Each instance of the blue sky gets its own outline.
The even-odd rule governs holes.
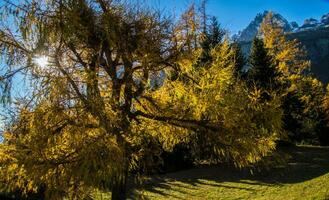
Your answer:
[[[217,16],[223,27],[230,30],[233,34],[246,27],[255,16],[256,14],[264,11],[265,10],[269,10],[280,13],[282,15],[289,21],[296,21],[300,26],[306,18],[311,18],[320,19],[321,16],[329,12],[329,0],[208,0],[207,8],[207,12],[211,15]],[[182,10],[186,9],[190,2],[198,2],[201,0],[149,0],[163,8],[169,11],[175,10],[176,14],[179,14]]]
[[[296,21],[300,26],[306,18],[312,18],[319,19],[323,15],[329,13],[329,0],[207,0],[207,11],[209,15],[213,15],[217,17],[224,28],[228,29],[233,34],[246,27],[257,14],[266,10],[270,10],[279,13],[289,21]],[[191,2],[199,2],[202,0],[143,0],[149,3],[166,10],[171,13],[175,12],[178,16],[182,11],[186,9]],[[132,0],[135,1],[144,1],[142,0]],[[0,0],[0,4],[3,2]],[[20,0],[13,0],[18,1]]]

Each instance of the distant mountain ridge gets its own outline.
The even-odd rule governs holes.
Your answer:
[[[311,61],[311,72],[320,80],[324,83],[329,83],[329,13],[322,16],[320,20],[317,20],[313,18],[307,19],[304,21],[303,25],[299,26],[296,22],[289,22],[281,15],[277,13],[274,13],[274,17],[279,23],[283,28],[285,32],[288,39],[296,39],[301,42],[301,43],[307,52],[308,59],[312,60]],[[251,42],[258,32],[260,25],[265,17],[268,13],[268,11],[264,11],[263,13],[258,14],[252,22],[243,30],[233,37],[240,43],[243,53],[248,57],[250,50],[251,46]]]
[[[304,25],[299,26],[297,22],[293,21],[294,22],[288,22],[288,20],[284,18],[281,14],[273,12],[273,17],[275,21],[281,26],[286,33],[292,33],[310,30],[312,30],[324,28],[328,28],[329,26],[329,13],[322,16],[320,20],[314,19],[315,18],[306,19],[303,24]],[[254,19],[250,23],[247,27],[234,36],[237,40],[239,42],[245,42],[252,41],[254,37],[258,34],[260,26],[262,22],[266,16],[270,11],[265,11],[262,13],[258,13]]]

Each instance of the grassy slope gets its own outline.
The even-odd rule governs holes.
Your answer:
[[[284,152],[288,153],[291,157],[285,166],[274,166],[269,170],[265,170],[252,175],[246,170],[236,170],[228,166],[220,166],[204,167],[153,177],[145,184],[140,188],[131,192],[131,199],[141,199],[141,198],[158,200],[181,199],[197,200],[212,199],[223,199],[231,200],[235,199],[278,200],[302,200],[306,199],[323,200],[329,200],[329,148],[309,147],[286,148]],[[95,198],[101,200],[111,199],[109,194],[102,194]]]
[[[279,199],[285,200],[290,199],[318,199],[320,200],[329,199],[329,148],[307,147],[298,147],[285,149],[292,157],[285,167],[274,167],[268,171],[263,171],[252,175],[247,171],[239,171],[226,166],[210,167],[205,167],[178,172],[152,178],[139,192],[147,199],[161,200],[164,199],[250,199],[257,199],[261,200],[270,199],[272,200]],[[132,199],[138,199],[136,193],[132,195]]]

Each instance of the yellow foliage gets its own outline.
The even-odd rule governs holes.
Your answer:
[[[122,151],[118,146],[114,137],[107,134],[98,125],[97,120],[82,111],[63,110],[46,103],[43,103],[32,112],[25,111],[21,113],[20,120],[13,129],[13,132],[5,134],[5,142],[0,149],[0,162],[2,167],[0,173],[7,176],[0,176],[6,184],[7,190],[13,191],[18,188],[26,192],[35,192],[41,185],[46,184],[48,197],[52,199],[58,198],[63,192],[67,192],[75,188],[79,188],[79,191],[72,191],[67,194],[74,195],[82,196],[87,194],[89,186],[101,188],[108,187],[111,183],[111,179],[114,173],[118,173],[118,165],[123,162],[122,157]]]
[[[30,104],[23,101],[17,114],[18,118],[11,124],[0,147],[0,182],[4,182],[7,190],[13,191],[19,189],[26,193],[45,187],[47,199],[59,199],[64,196],[70,199],[81,199],[94,189],[105,191],[125,184],[127,170],[138,170],[140,166],[156,165],[154,157],[160,156],[162,149],[170,151],[178,144],[183,143],[190,145],[196,155],[206,155],[199,159],[210,159],[218,161],[230,160],[239,168],[255,163],[271,153],[275,148],[275,142],[281,134],[281,118],[280,99],[274,93],[267,102],[262,99],[262,91],[249,89],[242,81],[236,80],[233,71],[235,64],[235,54],[228,38],[211,51],[213,61],[203,68],[195,69],[195,65],[201,52],[198,48],[198,29],[199,23],[193,6],[185,13],[180,24],[176,27],[156,13],[132,9],[122,1],[106,1],[106,6],[98,5],[99,1],[63,1],[63,6],[52,1],[34,1],[33,5],[52,14],[39,16],[34,12],[29,13],[36,18],[25,23],[25,17],[17,17],[23,31],[31,31],[21,41],[6,35],[7,41],[1,40],[1,45],[6,51],[12,47],[16,50],[8,53],[8,60],[16,59],[14,65],[28,65],[27,72],[34,81],[31,85],[33,93]],[[34,47],[39,45],[47,49],[53,60],[51,67],[52,73],[36,69],[30,61],[30,49],[24,49],[25,43]],[[300,70],[307,65],[303,62],[290,64],[285,58],[294,57],[297,51],[295,43],[288,43],[275,53],[283,73],[290,73],[295,65]],[[160,88],[151,87],[151,76],[163,70],[166,74],[177,73],[176,79],[167,78]],[[266,37],[273,52],[277,47],[279,37]],[[120,68],[125,71],[119,75]],[[17,70],[11,67],[10,72]],[[32,5],[27,1],[27,7]]]
[[[299,80],[294,79],[297,77],[294,75],[303,75],[310,67],[310,61],[307,60],[305,51],[301,48],[301,44],[296,40],[288,40],[285,35],[283,29],[273,18],[273,13],[270,12],[265,18],[261,25],[260,30],[263,37],[264,42],[265,46],[269,51],[278,67],[279,71],[281,74],[280,78],[283,83],[288,82],[292,83]],[[300,78],[302,76],[297,76]]]
[[[149,132],[153,132],[169,141],[170,146],[179,142],[186,138],[188,143],[196,147],[195,151],[203,151],[203,149],[212,149],[210,153],[215,160],[229,159],[235,163],[237,167],[242,167],[258,161],[263,157],[270,154],[275,148],[275,140],[279,138],[282,133],[281,127],[283,122],[281,121],[282,113],[280,106],[280,98],[273,94],[272,100],[265,102],[261,99],[261,91],[256,89],[251,91],[240,81],[236,82],[233,73],[234,59],[232,59],[233,52],[227,40],[222,44],[217,46],[212,52],[214,61],[204,68],[198,69],[192,68],[195,62],[198,54],[191,55],[178,63],[185,73],[175,81],[171,82],[167,81],[164,86],[155,91],[145,94],[162,101],[158,105],[160,109],[153,112],[160,112],[162,115],[179,119],[184,119],[185,123],[180,122],[181,128],[175,128],[172,126],[166,126],[161,122],[152,122],[152,120],[147,120]],[[201,147],[196,144],[198,142],[188,138],[194,138],[194,134],[205,139]],[[141,105],[135,105],[138,107],[147,104],[145,100]],[[199,123],[193,123],[195,119]]]
[[[325,94],[323,99],[322,108],[325,110],[326,114],[327,120],[329,120],[329,83],[326,88],[326,94]]]

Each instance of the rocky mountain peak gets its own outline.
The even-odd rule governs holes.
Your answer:
[[[237,37],[239,42],[248,41],[250,41],[258,34],[260,26],[266,16],[269,12],[270,11],[265,11],[262,13],[258,13],[254,19],[244,30],[240,31],[236,37],[236,39]],[[290,23],[281,15],[277,13],[273,13],[273,17],[275,22],[279,25],[287,32],[289,32],[298,27],[298,25],[296,22],[292,23]]]
[[[325,25],[329,25],[329,13],[327,13],[327,14],[322,16],[321,19],[321,23]]]
[[[294,29],[298,29],[299,27],[298,23],[294,21],[290,23],[290,26]]]
[[[289,22],[281,15],[277,13],[273,13],[274,20],[277,24],[281,26],[286,33],[293,32],[298,32],[314,30],[324,28],[329,28],[329,13],[322,16],[320,20],[319,20],[312,18],[306,19],[302,25],[300,26],[295,22]],[[246,42],[250,41],[259,33],[259,29],[262,22],[266,16],[269,12],[270,11],[265,11],[262,13],[258,13],[256,16],[246,28],[241,31],[236,35],[233,37],[239,42]]]
[[[299,28],[304,30],[307,29],[314,28],[319,26],[319,21],[313,18],[309,18],[311,19],[307,19],[303,22],[305,23]]]

